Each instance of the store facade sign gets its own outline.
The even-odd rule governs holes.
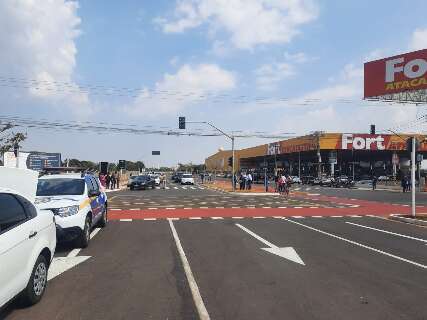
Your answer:
[[[425,49],[365,63],[364,66],[364,97],[367,98],[408,91],[423,89],[427,89],[427,49]]]
[[[364,135],[346,134],[342,134],[341,143],[341,149],[368,150],[385,150],[386,140],[382,135]]]

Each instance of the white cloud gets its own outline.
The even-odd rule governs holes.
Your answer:
[[[411,50],[414,50],[427,49],[427,28],[424,29],[418,28],[413,32],[411,39],[411,40],[409,45]]]
[[[151,116],[153,117],[165,114],[171,115],[176,112],[206,99],[206,96],[210,94],[216,94],[234,89],[236,85],[236,77],[232,72],[225,70],[214,64],[205,64],[193,65],[185,64],[174,74],[165,74],[161,82],[156,83],[154,92],[146,89],[137,97],[132,105],[127,107],[126,111],[134,115]]]
[[[256,77],[256,82],[257,88],[261,90],[268,91],[275,90],[280,82],[285,79],[295,74],[294,68],[291,64],[285,63],[273,63],[271,64],[266,64],[262,65],[255,70],[254,73]]]
[[[209,25],[209,34],[215,34],[222,30],[230,34],[230,41],[234,47],[242,49],[250,49],[257,45],[264,44],[276,44],[289,43],[299,32],[299,27],[317,18],[318,10],[313,0],[179,0],[176,5],[173,17],[169,19],[163,17],[155,20],[162,28],[165,33],[180,33],[190,29],[198,27],[204,24]]]
[[[300,64],[312,61],[317,60],[317,58],[307,56],[304,52],[298,52],[293,54],[288,52],[285,52],[284,55],[285,60],[293,63]]]
[[[88,111],[88,99],[87,95],[78,91],[76,85],[72,79],[76,63],[76,56],[77,52],[75,40],[80,34],[79,27],[81,21],[77,14],[78,4],[74,1],[57,0],[43,1],[32,1],[19,0],[15,1],[0,1],[0,8],[0,62],[1,73],[10,77],[20,78],[26,80],[37,80],[30,84],[27,95],[52,102],[67,101],[73,106],[73,110],[80,114]],[[58,82],[66,82],[69,87],[65,90]]]

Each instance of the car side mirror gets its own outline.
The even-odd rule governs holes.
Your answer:
[[[88,192],[88,196],[91,197],[96,197],[100,195],[100,191],[98,190],[91,190]]]

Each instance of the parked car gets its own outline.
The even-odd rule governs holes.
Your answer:
[[[55,219],[52,211],[37,209],[33,204],[36,192],[38,172],[30,170],[0,167],[0,174],[2,178],[0,182],[0,266],[0,308],[19,295],[25,305],[31,305],[40,301],[44,294],[47,284],[48,270],[56,248],[56,238]]]
[[[160,176],[155,174],[150,174],[152,175],[149,175],[151,179],[153,179],[155,183],[156,186],[160,186]]]
[[[149,188],[155,189],[155,180],[150,177],[151,176],[145,175],[141,175],[139,176],[138,176],[128,183],[128,186],[130,190],[141,190],[141,189],[145,190]]]
[[[333,185],[334,183],[334,178],[332,177],[322,177],[319,184],[322,186],[329,186],[329,187]]]
[[[390,177],[389,176],[381,175],[383,176],[379,176],[377,179],[378,181],[382,181],[385,182],[390,181]]]
[[[40,177],[38,181],[35,204],[40,209],[52,210],[55,216],[56,221],[57,237],[58,241],[74,241],[76,247],[84,248],[89,245],[91,231],[95,226],[106,227],[108,210],[107,196],[97,177],[91,174],[74,174],[53,174]]]
[[[302,184],[312,184],[313,180],[314,180],[314,177],[312,176],[302,176],[301,179]]]
[[[293,184],[296,183],[301,184],[301,180],[300,177],[296,176],[291,176],[291,180]]]
[[[174,182],[179,183],[181,182],[181,178],[184,173],[182,172],[177,172],[173,180]]]
[[[181,184],[189,184],[194,185],[194,179],[192,175],[193,174],[183,174],[181,178]]]
[[[320,185],[321,181],[321,179],[317,177],[313,177],[313,178],[309,183],[309,184],[314,185]]]

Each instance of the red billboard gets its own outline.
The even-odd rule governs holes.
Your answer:
[[[417,51],[378,60],[364,63],[364,97],[367,98],[413,90],[423,89],[427,89],[427,49]]]

